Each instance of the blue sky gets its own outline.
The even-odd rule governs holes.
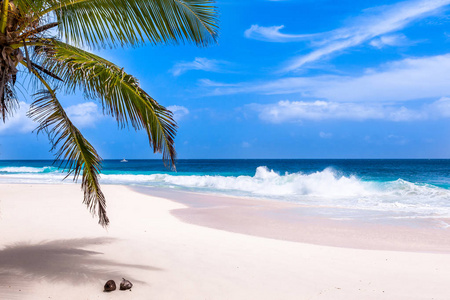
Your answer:
[[[217,2],[220,12],[220,33],[217,45],[201,49],[191,45],[167,46],[148,46],[135,49],[102,50],[97,52],[140,79],[142,87],[157,100],[174,111],[179,127],[176,143],[178,158],[450,158],[450,0],[394,1],[352,1],[306,0],[266,1],[262,0]],[[59,97],[76,124],[104,158],[159,158],[150,149],[144,132],[118,129],[113,119],[103,115],[98,102],[84,100],[81,93]],[[21,95],[21,109],[5,124],[0,124],[0,159],[53,158],[46,136],[31,133],[35,125],[24,116],[31,98]],[[18,95],[26,94],[26,87],[22,87]]]

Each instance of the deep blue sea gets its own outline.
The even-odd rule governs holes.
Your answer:
[[[101,178],[101,184],[116,184],[154,186],[162,188],[222,194],[236,196],[264,198],[280,201],[287,201],[316,206],[325,206],[378,211],[399,211],[420,216],[450,217],[450,160],[335,160],[325,159],[317,160],[305,159],[285,160],[259,159],[237,160],[181,160],[177,162],[177,173],[166,168],[160,160],[131,160],[124,162],[117,160],[104,160]],[[0,161],[0,183],[60,183],[66,175],[48,160],[23,160],[21,161]],[[63,182],[72,182],[70,177]]]

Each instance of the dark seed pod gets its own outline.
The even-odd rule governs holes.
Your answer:
[[[116,290],[116,285],[114,281],[115,280],[108,280],[104,286],[104,291],[108,292]]]
[[[124,290],[131,289],[133,285],[130,281],[125,279],[126,278],[121,278],[123,279],[121,283],[120,284],[120,290]]]

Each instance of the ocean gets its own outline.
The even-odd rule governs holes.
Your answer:
[[[105,160],[102,165],[101,184],[116,184],[157,187],[164,189],[179,190],[235,196],[261,198],[298,203],[309,206],[343,208],[359,211],[394,212],[422,218],[431,217],[445,218],[450,217],[450,160],[434,159],[430,160],[366,159],[339,159],[335,160],[325,159],[294,159],[290,160],[278,159],[240,159],[236,160],[218,159],[211,160],[181,159],[177,161],[177,172],[166,169],[161,160],[130,160],[126,163],[119,160]],[[70,177],[64,180],[65,174],[49,160],[8,160],[0,162],[0,183],[73,183]]]

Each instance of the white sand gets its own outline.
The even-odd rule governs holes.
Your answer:
[[[450,299],[450,254],[441,254],[352,249],[312,245],[233,233],[184,223],[171,215],[170,210],[183,208],[183,205],[163,199],[136,193],[123,186],[103,186],[107,200],[111,225],[107,231],[98,225],[81,203],[82,194],[78,185],[67,184],[63,185],[0,185],[0,299],[217,299]],[[135,283],[132,291],[102,292],[103,285],[109,278],[119,282],[123,276]]]

